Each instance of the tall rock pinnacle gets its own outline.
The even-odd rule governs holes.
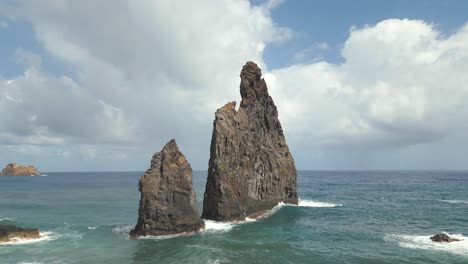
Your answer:
[[[162,151],[153,155],[151,162],[151,166],[140,179],[139,184],[139,188],[141,195],[138,221],[134,229],[129,234],[134,237],[150,235],[165,235],[198,231],[203,227],[203,222],[197,213],[196,200],[192,179],[192,169],[185,157],[179,150],[174,138],[166,144]]]
[[[297,174],[293,158],[289,151],[278,116],[277,108],[268,93],[268,89],[259,67],[254,62],[247,62],[243,67],[241,74],[240,92],[242,97],[239,110],[235,110],[235,102],[230,102],[216,111],[211,144],[208,176],[204,198],[202,218],[223,221],[242,220],[249,216],[257,215],[263,211],[271,209],[280,202],[297,204],[298,200],[297,191]]]

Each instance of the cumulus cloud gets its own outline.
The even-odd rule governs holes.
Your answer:
[[[366,147],[399,147],[431,142],[462,131],[468,118],[468,107],[463,103],[468,96],[468,79],[466,73],[468,66],[468,24],[448,37],[444,37],[434,26],[423,21],[403,19],[391,19],[361,28],[352,28],[342,51],[344,62],[340,64],[323,62],[295,65],[273,71],[269,77],[273,92],[280,94],[279,103],[282,109],[294,105],[296,111],[288,116],[284,114],[284,119],[288,126],[293,128],[292,136],[298,140],[305,140],[314,145]]]
[[[129,1],[117,0],[112,2],[48,0],[39,2],[21,1],[5,6],[9,17],[31,22],[37,40],[47,53],[38,55],[21,49],[16,55],[26,67],[24,73],[14,78],[0,80],[0,143],[18,151],[36,153],[41,150],[65,160],[100,160],[100,165],[105,166],[102,160],[140,160],[136,164],[145,166],[152,153],[171,138],[175,137],[196,168],[206,168],[213,112],[225,103],[239,98],[239,71],[247,60],[254,60],[262,67],[272,95],[277,105],[290,146],[301,156],[320,156],[328,149],[364,149],[400,148],[439,141],[451,136],[466,138],[460,131],[466,131],[468,108],[462,103],[468,94],[468,25],[449,36],[444,36],[434,26],[423,21],[391,19],[361,28],[352,28],[341,52],[345,62],[338,64],[328,63],[318,56],[306,63],[305,58],[329,49],[326,43],[317,43],[297,54],[297,60],[305,62],[269,71],[263,60],[263,50],[269,43],[288,40],[293,36],[292,31],[274,23],[270,11],[283,1],[268,1],[259,6],[253,6],[247,1],[153,1]],[[71,74],[55,74],[42,66],[42,56],[51,56],[70,69]],[[300,161],[299,167],[309,167]]]
[[[192,2],[134,1],[113,1],[112,5],[103,2],[87,1],[46,1],[39,3],[21,1],[8,7],[10,15],[30,22],[33,27],[38,41],[48,53],[70,68],[74,75],[56,76],[41,67],[40,56],[22,50],[17,54],[22,63],[29,62],[24,74],[11,80],[3,80],[1,88],[2,99],[9,104],[2,104],[3,144],[84,144],[79,152],[90,159],[104,145],[128,145],[154,149],[173,137],[183,142],[193,156],[200,157],[200,164],[206,164],[213,112],[222,104],[239,97],[239,72],[246,60],[255,60],[266,70],[261,56],[267,43],[281,41],[290,37],[290,30],[276,26],[270,16],[270,10],[280,2],[272,1],[260,6],[253,6],[247,1],[198,1],[195,6]]]

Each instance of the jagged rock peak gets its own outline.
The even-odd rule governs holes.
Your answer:
[[[202,218],[225,221],[242,220],[249,216],[257,215],[261,212],[272,208],[280,202],[297,204],[297,174],[293,158],[289,151],[278,116],[277,108],[268,93],[268,89],[259,67],[254,62],[247,62],[241,71],[240,91],[242,98],[239,110],[235,112],[235,102],[228,103],[216,111],[213,126],[208,175],[205,191]]]
[[[193,186],[192,169],[185,157],[179,149],[174,138],[163,147],[160,152],[154,154],[151,161],[151,166],[140,179],[139,184],[139,190],[141,194],[139,209],[139,219],[133,231],[129,234],[134,237],[151,235],[155,236],[194,232],[203,228],[203,222],[199,217],[196,205],[196,196]]]
[[[242,99],[240,106],[243,107],[247,107],[257,101],[263,101],[269,98],[268,89],[264,79],[262,77],[262,73],[260,68],[254,62],[248,61],[243,67],[240,74],[241,80],[240,87],[240,91]]]

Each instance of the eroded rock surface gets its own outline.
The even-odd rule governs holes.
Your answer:
[[[38,229],[30,228],[24,228],[18,227],[14,225],[10,225],[0,224],[0,242],[7,242],[11,240],[12,238],[31,239],[36,238],[40,238],[40,234]]]
[[[37,167],[32,166],[28,166],[22,165],[15,163],[10,163],[3,169],[0,175],[3,176],[39,176],[40,174],[36,168]]]
[[[254,62],[247,62],[241,72],[240,92],[242,97],[239,110],[235,111],[236,102],[228,103],[216,111],[213,126],[208,175],[204,197],[203,211],[202,218],[223,221],[243,220],[247,217],[272,208],[280,202],[297,204],[298,200],[297,189],[297,174],[293,158],[288,148],[278,116],[277,108],[269,95],[267,86],[262,76],[261,70]]]
[[[197,212],[196,201],[196,196],[193,188],[192,175],[192,169],[185,157],[179,150],[175,140],[171,140],[160,152],[153,155],[151,162],[151,166],[140,179],[139,184],[139,189],[141,193],[141,197],[139,207],[139,216],[137,224],[130,234],[134,237],[152,235],[152,236],[176,234],[181,233],[199,231],[203,226],[203,222],[200,218]]]

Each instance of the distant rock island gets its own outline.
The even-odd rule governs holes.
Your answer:
[[[10,225],[0,224],[0,242],[7,242],[9,241],[13,238],[21,238],[23,239],[28,238],[26,239],[40,238],[40,234],[38,229],[28,228],[24,228],[18,227],[14,225]]]
[[[297,185],[297,173],[293,158],[288,148],[278,116],[277,108],[269,95],[266,83],[262,76],[261,69],[253,62],[246,62],[240,74],[241,79],[240,90],[242,99],[239,110],[235,110],[236,102],[231,102],[216,110],[211,143],[208,176],[204,198],[202,218],[220,221],[235,221],[242,220],[248,217],[255,217],[272,208],[280,202],[298,204]]]
[[[459,239],[453,238],[447,235],[448,234],[437,234],[429,238],[434,242],[444,242],[446,243],[460,241]]]
[[[185,157],[179,150],[175,140],[173,139],[167,143],[161,151],[153,155],[150,168],[146,172],[140,179],[139,184],[139,189],[141,196],[139,207],[139,216],[138,221],[135,227],[130,233],[131,237],[167,235],[183,233],[189,233],[200,230],[205,225],[198,215],[196,204],[196,195],[194,191],[192,177],[192,169]]]
[[[35,166],[28,166],[22,165],[15,163],[10,163],[3,169],[0,175],[1,176],[40,176],[40,174]]]

